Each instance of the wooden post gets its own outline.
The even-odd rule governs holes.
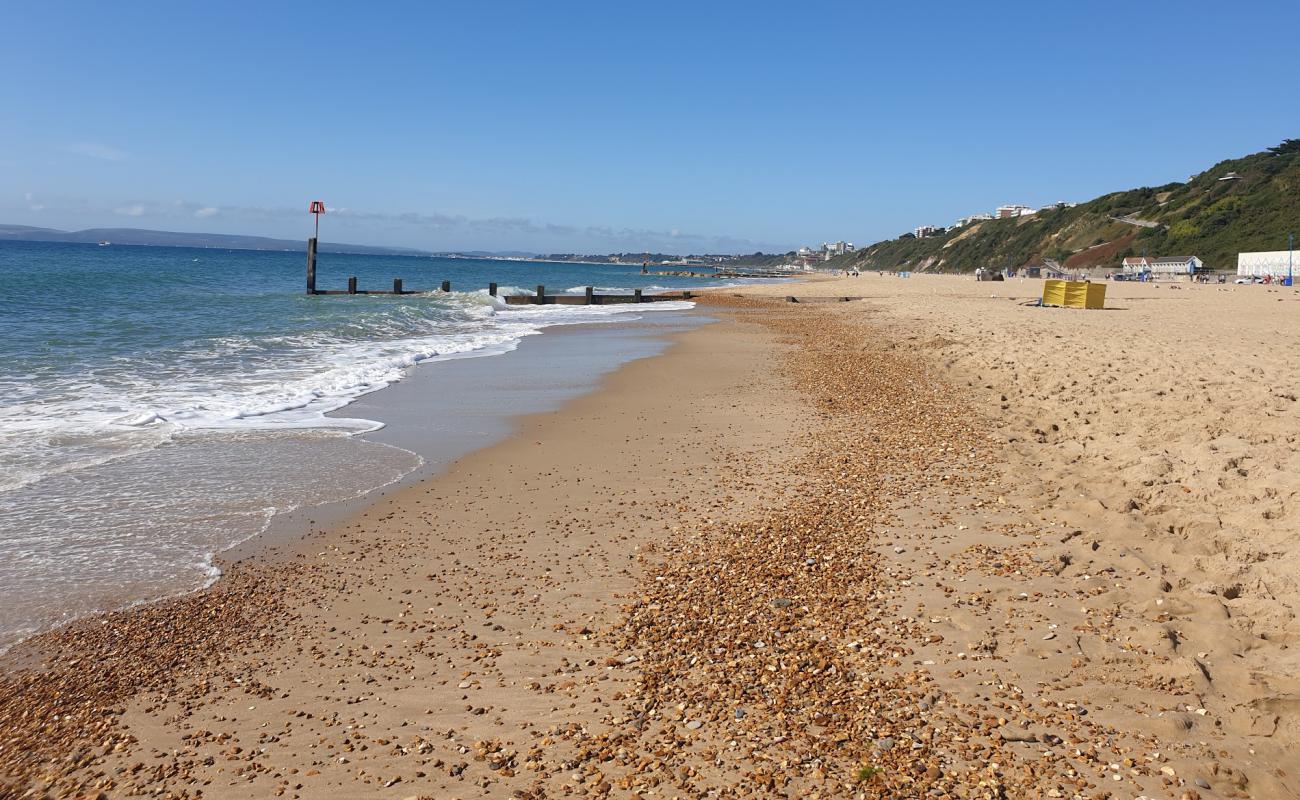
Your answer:
[[[643,302],[642,297],[642,289],[638,288],[634,290],[634,302],[639,303]]]
[[[588,285],[585,289],[585,305],[591,305],[593,302],[594,287]]]
[[[444,280],[441,285],[441,291],[447,293],[451,292],[451,285],[450,281]]]
[[[357,294],[357,279],[354,275],[348,278],[348,294]]]
[[[399,295],[403,293],[403,282],[401,278],[395,278],[393,282],[393,294]]]
[[[308,239],[307,258],[307,274],[306,281],[307,285],[306,290],[308,294],[314,295],[316,292],[316,263],[317,239],[314,237]]]
[[[489,295],[495,297],[497,296],[498,290],[498,286],[496,282],[491,282],[488,286]]]
[[[543,304],[545,300],[545,289],[544,285],[538,285],[536,289],[536,293],[535,304]]]

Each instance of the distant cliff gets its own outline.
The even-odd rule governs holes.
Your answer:
[[[1115,192],[1072,207],[1043,209],[1030,216],[977,222],[920,240],[910,235],[881,242],[827,263],[829,268],[906,269],[921,271],[968,272],[980,267],[997,269],[1037,264],[1052,258],[1072,268],[1114,268],[1125,257],[1147,254],[1151,257],[1197,255],[1212,269],[1234,269],[1238,252],[1286,249],[1288,232],[1300,233],[1300,140],[1293,139],[1260,153],[1219,163],[1183,183]]]
[[[0,241],[10,240],[81,243],[96,243],[107,240],[113,244],[258,250],[306,251],[306,240],[289,240],[255,236],[161,231],[129,228],[97,228],[72,232],[46,228],[0,224]],[[413,249],[321,242],[319,248],[320,252],[390,255],[427,255],[423,252]]]

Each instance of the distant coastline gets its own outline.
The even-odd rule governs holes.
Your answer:
[[[570,254],[537,254],[520,251],[447,250],[433,251],[411,248],[330,242],[322,241],[317,250],[322,253],[462,259],[478,259],[516,262],[523,261],[562,264],[597,265],[638,265],[645,262],[652,266],[682,266],[723,268],[743,266],[774,266],[787,261],[787,255],[688,255],[653,253]],[[93,228],[74,231],[0,223],[0,241],[48,242],[77,244],[151,246],[286,252],[306,252],[306,239],[299,240],[249,235],[168,231],[132,228]]]
[[[98,245],[104,242],[114,245],[185,247],[269,251],[306,251],[306,241],[246,235],[164,231],[130,228],[96,228],[73,231],[17,225],[0,224],[0,241],[52,242],[90,244]],[[322,242],[319,248],[320,252],[343,253],[366,255],[434,256],[432,252],[408,248]]]

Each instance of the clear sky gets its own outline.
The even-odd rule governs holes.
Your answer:
[[[772,251],[841,238],[863,244],[1003,204],[1083,200],[1113,190],[1180,180],[1217,162],[1300,136],[1296,79],[1300,74],[1300,2],[842,2],[346,2],[80,2],[0,0],[0,222],[66,228],[122,226],[302,237],[309,231],[308,201],[323,198],[334,211],[322,222],[322,239],[436,249],[560,251]]]

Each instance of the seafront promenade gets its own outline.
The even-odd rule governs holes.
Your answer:
[[[0,692],[0,784],[16,796],[307,797],[1295,797],[1296,695],[1294,502],[1300,470],[1287,437],[1296,366],[1251,344],[1292,329],[1297,295],[1268,287],[1112,286],[1106,311],[1029,308],[1042,282],[867,275],[800,283],[799,296],[862,296],[856,303],[787,303],[788,285],[723,290],[699,303],[718,322],[680,334],[665,354],[629,363],[559,411],[525,418],[513,438],[463,458],[441,475],[386,495],[350,519],[234,565],[211,591],[62,629],[13,651]]]

